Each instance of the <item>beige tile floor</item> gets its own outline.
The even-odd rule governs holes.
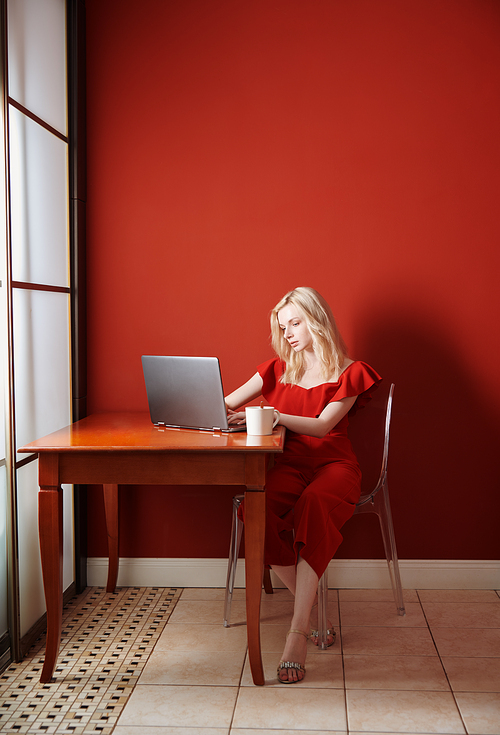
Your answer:
[[[109,686],[122,688],[114,696],[112,721],[100,721],[96,713],[86,727],[31,725],[12,715],[0,730],[7,732],[48,733],[70,732],[126,735],[301,735],[394,733],[500,735],[500,593],[493,591],[405,590],[406,617],[397,617],[390,590],[329,590],[329,613],[338,630],[335,646],[323,652],[308,644],[307,676],[301,684],[289,686],[278,683],[275,676],[291,614],[293,601],[286,591],[277,589],[272,596],[262,595],[262,645],[266,687],[254,687],[247,662],[244,590],[235,591],[231,629],[221,626],[224,590],[184,589],[162,593],[149,591],[149,604],[162,612],[163,622],[144,607],[144,619],[133,618],[131,622],[139,627],[142,656],[132,680],[127,672],[126,697],[123,680],[110,680]],[[157,622],[153,643],[144,651],[144,626],[148,619]],[[57,684],[44,685],[59,690],[54,702],[60,707],[61,690],[67,695],[68,682],[61,675]],[[118,628],[116,634],[123,641],[130,631]],[[117,621],[116,610],[106,624],[108,628]],[[39,650],[33,661],[40,668]],[[120,604],[133,602],[129,594]],[[31,685],[33,692],[43,685]],[[98,681],[104,676],[97,669]],[[89,645],[83,653],[90,656]]]
[[[247,662],[244,593],[236,590],[230,629],[221,626],[223,590],[185,589],[160,637],[115,728],[114,735],[223,735],[274,735],[338,733],[441,733],[479,735],[500,735],[500,595],[493,591],[405,591],[406,617],[397,616],[390,590],[330,590],[329,611],[338,631],[336,645],[324,652],[308,643],[307,675],[302,683],[293,686],[280,684],[275,676],[291,614],[293,601],[286,591],[277,589],[272,596],[262,595],[262,645],[266,687],[254,687]]]

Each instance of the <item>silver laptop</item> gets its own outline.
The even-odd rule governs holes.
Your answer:
[[[245,431],[246,426],[228,427],[219,360],[215,357],[151,356],[143,355],[142,363],[151,419],[154,424],[158,426],[228,432]]]

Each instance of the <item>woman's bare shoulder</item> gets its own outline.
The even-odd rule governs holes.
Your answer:
[[[327,382],[331,382],[334,383],[338,382],[342,374],[353,364],[354,364],[355,360],[346,357],[343,362],[342,367],[340,371],[337,376],[335,376]]]

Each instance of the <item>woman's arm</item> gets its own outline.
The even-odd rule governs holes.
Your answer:
[[[233,411],[261,395],[263,384],[263,380],[258,372],[243,385],[224,398],[225,399],[226,406]]]
[[[307,417],[285,414],[281,414],[280,419],[278,423],[297,433],[318,438],[322,438],[345,416],[355,403],[357,396],[354,396],[329,403],[322,412],[319,417]]]

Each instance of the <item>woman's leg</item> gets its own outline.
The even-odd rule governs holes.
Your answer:
[[[298,498],[294,508],[295,546],[299,548],[302,556],[319,575],[328,565],[335,554],[342,540],[341,527],[353,515],[360,492],[360,471],[356,466],[341,462],[327,462],[322,466],[317,466],[314,477]]]
[[[290,591],[295,597],[296,587],[296,570],[295,565],[289,566],[281,566],[272,564],[271,568]]]
[[[294,548],[294,516],[293,509],[298,499],[311,478],[294,465],[277,462],[266,476],[266,524],[265,547],[265,563],[271,566],[289,589],[294,593],[295,584],[294,580],[296,559]]]
[[[318,577],[310,565],[299,556],[296,571],[296,583],[294,609],[291,625],[291,630],[299,630],[308,634],[311,609],[316,598],[318,583]],[[283,654],[282,661],[288,661],[305,665],[307,640],[303,635],[291,632],[287,638]],[[297,669],[282,669],[279,675],[280,681],[299,681],[304,677]]]
[[[301,553],[313,569],[322,570],[327,566],[342,540],[340,530],[344,524],[353,514],[360,490],[360,470],[355,466],[339,462],[327,463],[317,466],[314,478],[304,490],[294,507],[295,531],[295,541],[300,545]],[[318,609],[317,604],[312,610],[311,627],[316,630],[318,626]],[[328,645],[334,644],[334,632],[327,639]],[[330,620],[327,620],[327,628],[333,630]],[[312,638],[313,644],[318,645],[318,638]],[[316,597],[313,604],[317,603]]]
[[[295,598],[296,588],[296,570],[295,565],[284,567],[272,565],[272,569],[278,577],[292,593]],[[318,603],[317,590],[313,603],[310,624],[311,629],[316,630],[318,627],[318,611],[317,607]],[[333,643],[334,638],[333,634],[328,636],[329,646]],[[333,625],[329,619],[327,623],[327,629],[333,629]],[[312,638],[312,642],[316,645],[318,645],[317,638]]]

